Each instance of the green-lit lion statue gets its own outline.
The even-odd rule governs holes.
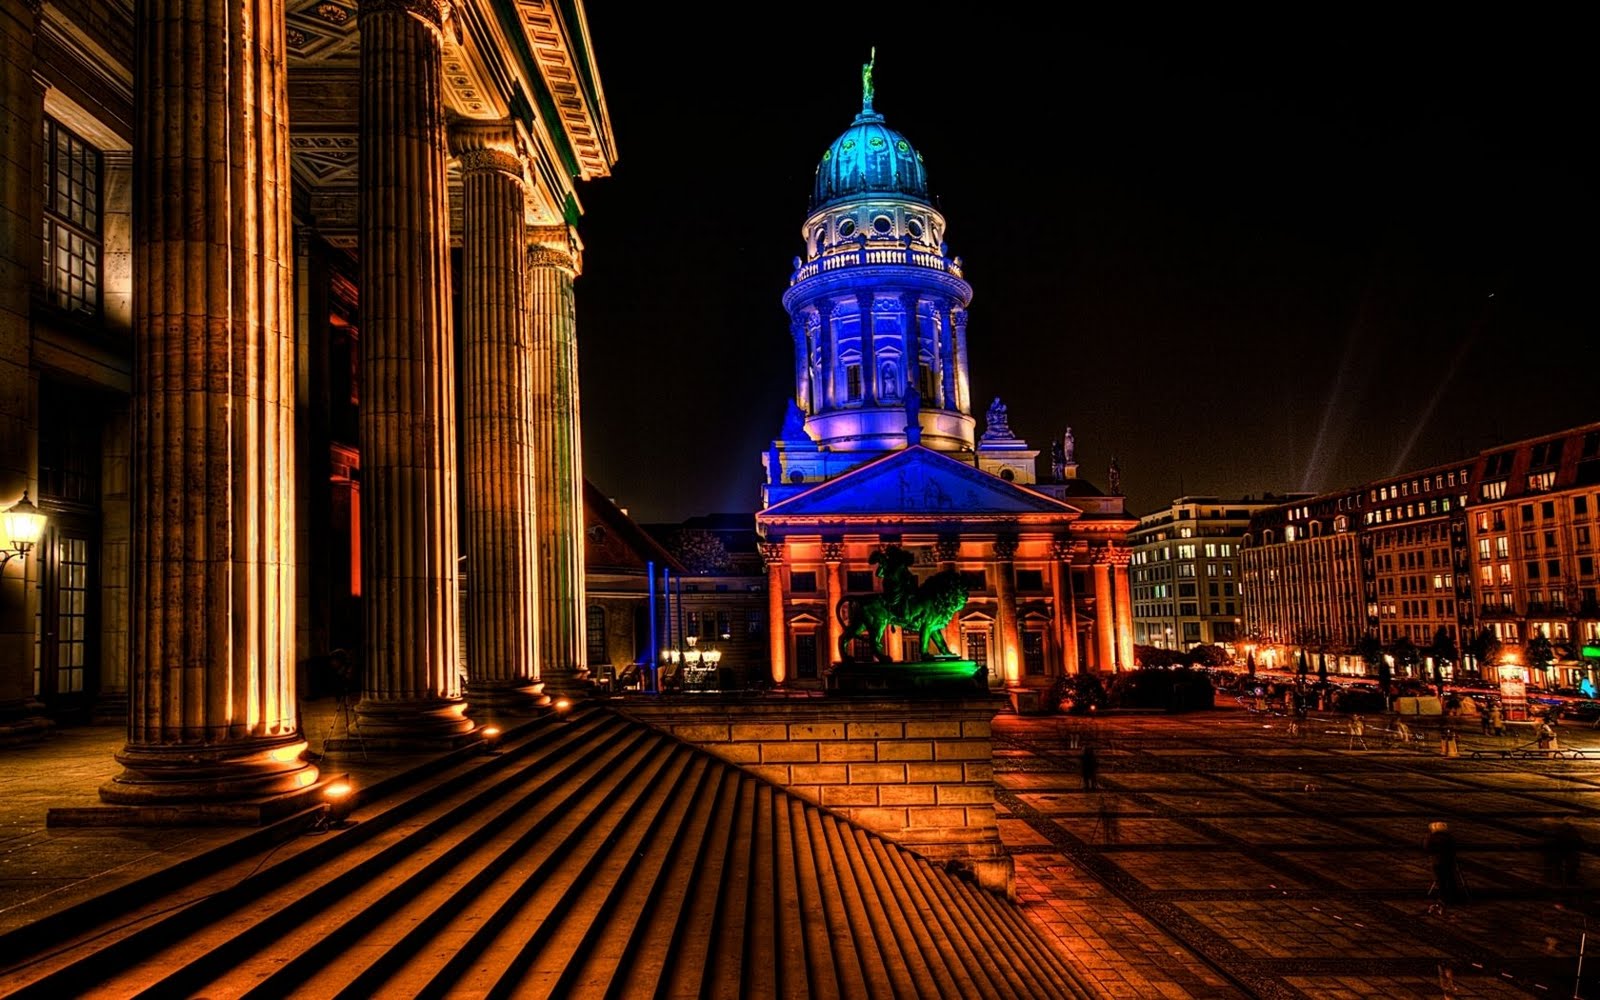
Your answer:
[[[936,657],[954,657],[944,638],[944,628],[966,604],[968,595],[958,573],[953,570],[940,571],[919,586],[911,568],[915,556],[898,546],[889,546],[870,555],[876,575],[883,580],[883,592],[867,597],[846,597],[837,604],[835,612],[844,628],[838,651],[841,661],[854,662],[848,647],[860,635],[869,634],[873,643],[874,657],[879,662],[891,662],[884,649],[884,634],[891,624],[921,635],[921,653],[925,658],[937,648]]]

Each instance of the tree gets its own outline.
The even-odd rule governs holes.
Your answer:
[[[1447,663],[1454,665],[1459,661],[1460,654],[1454,639],[1444,626],[1438,626],[1426,653],[1434,660],[1434,683],[1442,683],[1443,679],[1442,664]]]
[[[1484,627],[1479,630],[1469,645],[1469,651],[1478,665],[1479,674],[1483,673],[1486,667],[1493,667],[1500,659],[1502,648],[1500,640],[1490,628]]]
[[[1189,653],[1189,659],[1196,667],[1209,668],[1226,666],[1231,662],[1227,652],[1220,646],[1213,644],[1196,646]]]
[[[1412,640],[1405,636],[1401,636],[1391,644],[1390,651],[1395,666],[1402,669],[1409,675],[1421,662],[1421,652]]]
[[[1528,667],[1532,670],[1537,670],[1548,684],[1548,672],[1551,664],[1555,658],[1555,650],[1545,629],[1541,629],[1539,634],[1528,641],[1525,652]]]
[[[697,575],[713,575],[727,569],[730,564],[730,557],[720,537],[710,531],[696,530],[684,530],[676,533],[669,543],[668,548],[679,560],[689,573]]]

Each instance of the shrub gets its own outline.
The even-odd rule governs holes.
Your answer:
[[[1104,708],[1107,703],[1106,691],[1098,675],[1085,673],[1062,676],[1054,684],[1052,697],[1057,710],[1070,714],[1081,715]]]
[[[1214,706],[1214,692],[1208,674],[1187,668],[1167,669],[1138,669],[1119,674],[1113,678],[1107,694],[1108,700],[1117,707],[1164,709],[1173,712],[1182,712],[1209,709]]]

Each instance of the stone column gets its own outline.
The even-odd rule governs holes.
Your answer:
[[[1103,671],[1114,670],[1117,662],[1115,648],[1115,605],[1111,575],[1111,566],[1105,550],[1096,550],[1092,570],[1094,579],[1095,625],[1097,645],[1097,669]]]
[[[812,409],[808,383],[809,362],[808,336],[803,313],[791,318],[791,332],[794,345],[795,400],[802,413],[811,413]]]
[[[1019,682],[1021,669],[1020,658],[1021,652],[1013,574],[1013,561],[1018,543],[1015,537],[1000,536],[993,544],[997,611],[996,620],[1001,668],[1006,685],[1014,685]]]
[[[942,409],[958,409],[955,390],[956,366],[954,354],[954,326],[951,307],[946,303],[945,307],[939,311],[940,328],[939,333],[940,397],[939,404]]]
[[[1081,672],[1077,647],[1077,631],[1076,602],[1072,577],[1073,543],[1066,539],[1058,539],[1052,542],[1052,556],[1055,561],[1053,569],[1052,597],[1055,608],[1057,639],[1061,653],[1061,666],[1063,674],[1075,674]]]
[[[460,162],[463,188],[463,320],[464,518],[467,579],[467,697],[474,713],[494,714],[524,712],[545,704],[538,661],[537,547],[534,532],[535,482],[532,475],[530,373],[524,266],[526,247],[523,170],[510,123],[459,125],[451,135]]]
[[[110,409],[102,434],[100,598],[101,602],[100,689],[93,711],[95,719],[125,723],[128,717],[129,696],[130,608],[132,525],[131,415],[125,402]]]
[[[920,395],[922,389],[921,370],[922,336],[918,314],[920,295],[914,291],[905,291],[899,295],[904,316],[903,347],[905,358],[905,375],[907,387],[915,387]],[[919,400],[922,407],[931,409],[937,401],[933,397]]]
[[[576,695],[587,690],[585,588],[579,384],[573,287],[578,268],[570,234],[564,226],[531,231],[527,264],[533,466],[539,574],[537,583],[539,604],[541,672],[547,692]]]
[[[970,413],[970,389],[966,332],[967,314],[966,309],[952,310],[952,320],[954,325],[955,361],[955,408],[964,413]]]
[[[0,350],[0,510],[13,504],[26,491],[37,500],[34,472],[35,441],[31,365],[30,291],[37,279],[41,259],[40,152],[42,145],[43,90],[33,74],[33,44],[38,28],[40,4],[23,0],[0,1],[0,122],[0,228]],[[51,724],[42,716],[43,706],[33,697],[38,557],[12,558],[0,571],[0,744],[44,737]]]
[[[136,805],[223,801],[293,791],[315,783],[317,770],[299,758],[307,746],[297,727],[294,651],[292,241],[284,10],[275,0],[247,6],[218,0],[148,0],[136,9],[135,276],[133,431],[133,589],[128,740],[116,757],[124,770],[99,789],[106,802]]]
[[[877,406],[879,392],[878,379],[878,365],[875,347],[875,333],[873,317],[874,292],[869,288],[855,290],[855,297],[858,310],[859,334],[863,373],[863,406]]]
[[[948,534],[938,536],[935,544],[936,556],[939,561],[941,572],[956,572],[961,540],[958,535]],[[946,645],[954,655],[964,658],[966,654],[961,643],[961,632],[960,615],[958,611],[945,626],[944,635]]]
[[[1116,605],[1115,620],[1116,652],[1116,670],[1134,668],[1131,592],[1128,564],[1131,553],[1128,549],[1119,547],[1112,550],[1112,561],[1111,568]],[[1176,640],[1181,643],[1182,639],[1179,635]]]
[[[768,580],[769,650],[772,680],[775,686],[782,687],[787,679],[786,660],[787,641],[784,608],[783,567],[785,545],[782,541],[761,543],[761,554],[767,568]]]
[[[361,541],[365,628],[364,691],[357,710],[362,735],[408,749],[448,744],[472,729],[460,692],[457,658],[459,629],[454,372],[441,46],[445,6],[432,0],[363,0],[360,11],[361,160],[359,177],[362,401],[360,412],[363,511]]]
[[[815,305],[819,319],[819,341],[820,347],[824,401],[818,406],[817,411],[830,409],[838,405],[836,390],[837,372],[837,348],[833,323],[833,301],[829,298],[824,298]]]
[[[839,644],[843,634],[843,626],[836,611],[838,604],[845,596],[842,568],[844,545],[838,542],[823,542],[823,557],[826,569],[826,603],[828,654],[828,664],[840,661]]]

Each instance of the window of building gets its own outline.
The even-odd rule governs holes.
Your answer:
[[[961,582],[970,594],[983,593],[987,591],[986,570],[980,569],[976,570],[960,570]]]
[[[1588,509],[1587,496],[1578,496],[1573,498],[1573,510],[1575,515],[1582,516],[1586,516]]]
[[[1024,631],[1021,635],[1024,673],[1028,676],[1043,676],[1045,672],[1044,653],[1044,638],[1042,632],[1030,629]]]
[[[100,152],[56,121],[47,117],[44,123],[44,159],[45,203],[43,237],[43,275],[50,302],[69,312],[92,316],[99,314],[101,295],[100,271],[102,247],[101,228],[101,196],[102,160]]]
[[[792,571],[790,577],[790,590],[795,593],[814,593],[816,589],[816,575],[814,571]]]
[[[587,608],[586,629],[586,643],[588,665],[595,666],[609,662],[606,639],[605,610],[598,606],[591,606]]]
[[[1551,500],[1541,502],[1540,511],[1541,519],[1548,520],[1555,518],[1555,502]]]
[[[846,588],[848,592],[855,593],[870,592],[874,590],[874,575],[872,570],[864,571],[852,570],[846,572]]]
[[[761,611],[754,609],[747,609],[746,614],[746,631],[747,635],[759,635],[764,629],[764,624],[765,618]]]
[[[794,651],[797,679],[813,679],[817,678],[818,663],[816,635],[813,631],[795,634]]]
[[[1509,545],[1508,536],[1502,535],[1496,537],[1495,544],[1496,556],[1500,559],[1505,559],[1509,558]]]
[[[716,628],[716,633],[719,638],[731,638],[731,613],[726,610],[719,610],[715,612]]]
[[[1556,559],[1546,560],[1546,575],[1548,579],[1558,579],[1562,576],[1560,560]]]
[[[966,658],[979,666],[987,666],[988,654],[988,637],[987,632],[974,630],[965,634],[965,648]]]
[[[685,637],[693,636],[698,638],[701,634],[700,629],[700,614],[698,610],[690,610],[685,613],[685,618],[684,633]]]
[[[1540,568],[1538,562],[1530,560],[1525,563],[1526,578],[1529,580],[1536,580],[1540,578]]]
[[[1016,573],[1016,585],[1018,591],[1040,591],[1044,590],[1043,572],[1039,570],[1030,570],[1018,569]]]
[[[861,366],[857,364],[851,364],[846,366],[847,401],[859,401],[862,397],[862,381]]]

